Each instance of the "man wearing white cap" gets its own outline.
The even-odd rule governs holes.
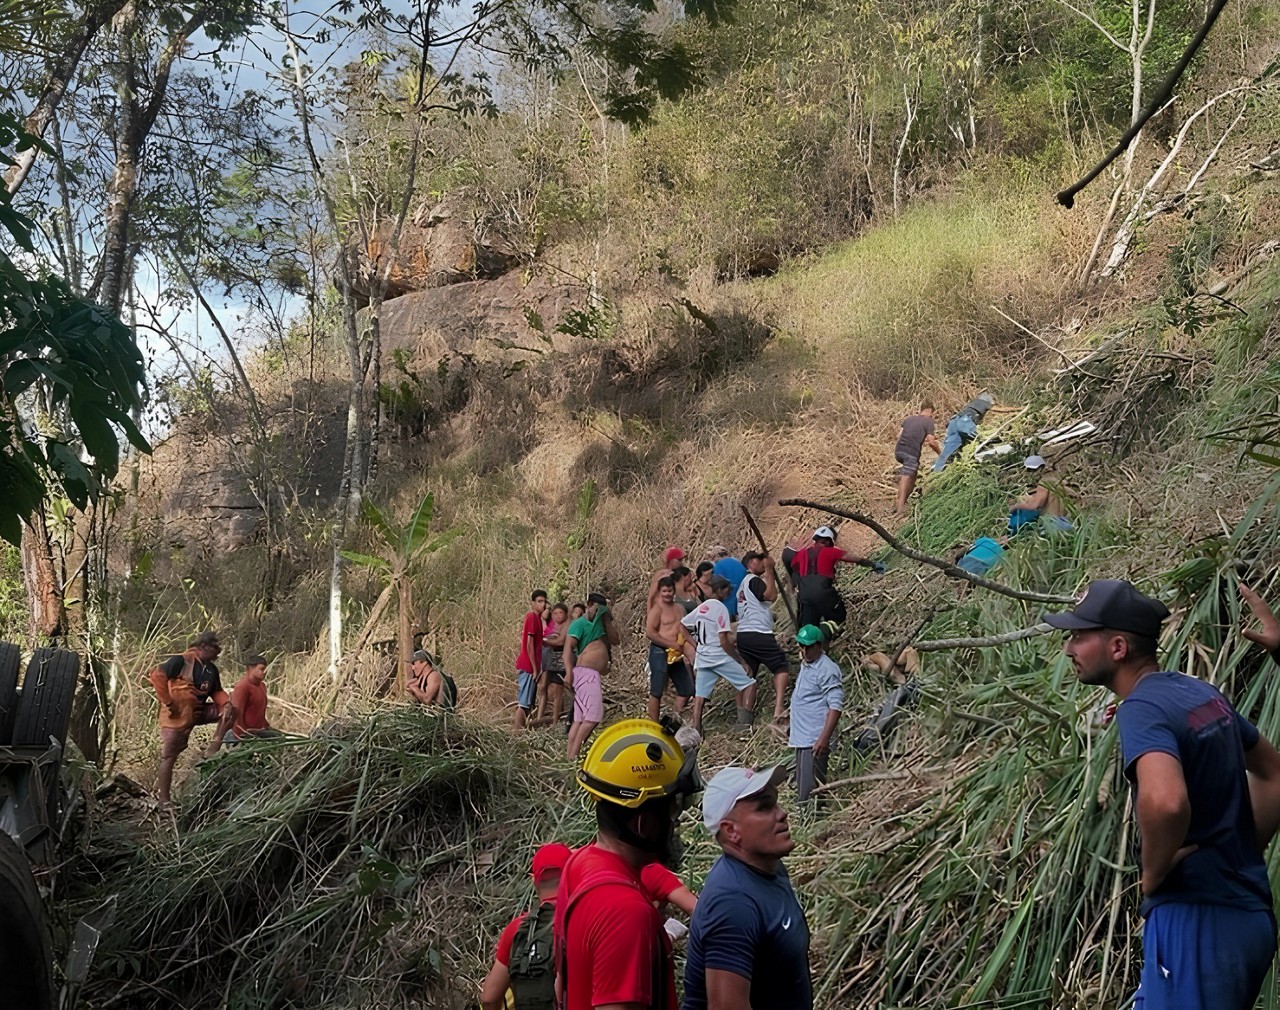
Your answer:
[[[836,564],[851,563],[866,566],[883,575],[885,565],[835,547],[836,533],[830,526],[820,526],[813,534],[811,544],[801,549],[794,543],[783,550],[782,559],[796,586],[799,626],[814,625],[821,627],[826,621],[842,626],[847,616],[845,605],[834,584]]]
[[[778,803],[777,787],[787,774],[784,767],[756,769],[730,766],[721,770],[706,787],[702,804],[704,823],[724,852],[710,870],[692,918],[682,1010],[812,1010],[813,1002],[808,956],[810,939],[807,922],[781,861],[794,847],[786,812]]]
[[[1030,489],[1026,496],[1012,505],[1008,527],[1010,534],[1016,534],[1024,526],[1035,524],[1043,515],[1056,527],[1065,530],[1071,529],[1071,523],[1065,516],[1061,502],[1042,481],[1045,473],[1046,461],[1040,455],[1033,455],[1026,458],[1023,465],[1031,481]]]

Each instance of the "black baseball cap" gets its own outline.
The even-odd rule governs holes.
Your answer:
[[[1062,613],[1043,615],[1043,621],[1053,627],[1066,630],[1100,629],[1105,628],[1129,633],[1152,639],[1158,638],[1162,623],[1171,615],[1169,611],[1160,601],[1140,593],[1129,581],[1113,579],[1103,579],[1092,581],[1073,609]]]

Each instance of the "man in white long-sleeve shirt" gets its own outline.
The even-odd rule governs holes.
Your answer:
[[[803,662],[797,675],[791,697],[791,718],[789,744],[795,749],[797,798],[804,802],[818,783],[826,779],[830,750],[844,703],[844,694],[841,671],[838,666],[825,652],[823,631],[813,625],[806,625],[797,632],[797,642],[802,648]]]

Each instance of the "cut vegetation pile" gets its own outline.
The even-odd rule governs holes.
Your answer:
[[[108,864],[91,857],[75,869],[76,880],[120,897],[118,924],[105,936],[87,998],[92,1006],[261,1008],[285,1006],[391,1007],[408,1005],[461,1006],[476,989],[482,960],[505,921],[530,898],[526,877],[533,848],[555,836],[578,844],[586,838],[585,808],[556,787],[568,779],[567,769],[540,775],[526,752],[516,759],[509,741],[487,730],[397,707],[343,721],[313,735],[240,747],[202,765],[198,787],[173,830],[161,830],[133,853]]]

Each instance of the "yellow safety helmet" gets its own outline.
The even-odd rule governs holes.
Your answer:
[[[684,751],[673,735],[658,723],[645,719],[629,719],[613,724],[598,735],[589,750],[578,772],[579,785],[597,799],[630,808],[638,807],[652,799],[685,792],[690,784]]]

